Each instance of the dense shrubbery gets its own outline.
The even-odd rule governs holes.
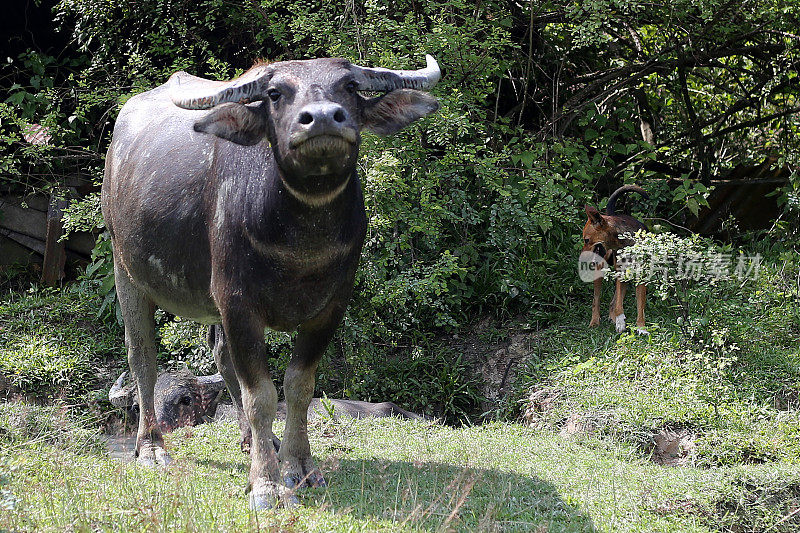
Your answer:
[[[442,64],[445,76],[435,91],[442,111],[397,136],[385,139],[365,137],[361,163],[370,226],[353,303],[331,349],[332,360],[366,368],[378,363],[390,346],[428,346],[438,331],[463,325],[479,314],[545,313],[568,305],[569,294],[579,286],[573,263],[583,204],[623,182],[640,182],[653,193],[644,210],[678,222],[697,211],[705,200],[712,175],[736,163],[761,160],[768,153],[777,153],[782,165],[798,155],[797,45],[798,9],[794,2],[676,2],[664,7],[634,0],[585,2],[558,1],[535,5],[500,2],[389,2],[374,0],[342,4],[275,0],[147,0],[133,3],[98,0],[61,0],[54,10],[56,20],[74,39],[73,48],[57,58],[31,50],[4,67],[1,83],[10,95],[0,106],[0,142],[7,146],[0,158],[0,174],[17,177],[22,187],[38,187],[57,182],[60,175],[76,171],[100,178],[103,154],[119,104],[132,95],[162,83],[173,70],[184,69],[203,77],[230,78],[250,66],[257,57],[275,60],[340,55],[358,63],[395,68],[418,68],[425,52],[432,53]],[[99,290],[110,291],[108,240],[100,239],[88,278],[104,279]],[[71,228],[100,224],[95,195],[71,209]],[[797,236],[797,178],[783,196],[788,214],[775,230]],[[25,128],[34,123],[50,127],[50,145],[31,145],[23,141]],[[272,342],[277,361],[285,360],[287,344],[282,338]],[[362,386],[353,381],[341,385],[346,392]],[[169,349],[181,356],[180,340]]]

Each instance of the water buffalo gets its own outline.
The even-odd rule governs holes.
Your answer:
[[[154,394],[154,404],[156,420],[162,432],[170,432],[180,427],[198,425],[209,421],[231,419],[230,413],[239,414],[232,404],[219,402],[225,386],[221,373],[205,376],[197,376],[185,369],[174,371],[160,373],[157,377]],[[343,399],[313,398],[308,406],[307,415],[309,420],[318,416],[331,416],[336,420],[342,415],[357,419],[366,418],[396,417],[407,419],[426,419],[391,402],[383,402],[377,403]],[[125,384],[128,373],[123,371],[109,391],[109,399],[114,406],[138,414],[139,404],[135,383]],[[276,420],[286,420],[286,401],[277,403]]]
[[[214,419],[225,385],[222,376],[218,374],[207,376],[197,376],[185,369],[158,374],[154,389],[154,407],[157,424],[162,432],[170,432],[180,427],[197,425]],[[114,406],[136,413],[139,411],[139,401],[135,383],[125,384],[128,373],[124,372],[117,379],[109,392],[109,399]]]
[[[427,93],[442,75],[436,61],[427,55],[427,67],[413,72],[355,66],[343,58],[258,64],[237,79],[227,82],[209,81],[178,71],[166,84],[131,98],[121,109],[106,158],[101,207],[111,237],[117,293],[123,317],[130,370],[137,383],[140,411],[135,455],[144,463],[169,462],[153,407],[156,376],[154,307],[203,323],[214,324],[214,356],[236,405],[242,408],[245,435],[251,434],[251,462],[248,486],[251,507],[261,508],[294,501],[291,489],[306,484],[318,487],[325,481],[312,459],[307,436],[307,409],[313,393],[317,363],[342,318],[349,299],[366,229],[366,218],[356,166],[362,128],[383,136],[393,133],[438,109],[438,101]],[[272,425],[278,396],[268,371],[263,328],[299,331],[284,382],[288,418],[279,454],[274,453]],[[372,98],[360,92],[378,93]]]

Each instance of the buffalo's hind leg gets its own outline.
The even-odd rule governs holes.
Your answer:
[[[163,438],[155,415],[154,400],[154,391],[157,374],[154,313],[155,305],[144,293],[134,285],[125,269],[115,261],[114,267],[116,289],[125,328],[125,343],[127,348],[129,367],[137,385],[140,411],[135,452],[137,462],[147,465],[167,465],[172,461],[164,448]]]
[[[325,485],[324,477],[312,459],[307,430],[307,411],[314,392],[316,368],[340,320],[336,319],[320,328],[309,324],[303,326],[299,329],[295,344],[293,356],[287,368],[284,379],[284,392],[287,408],[286,424],[279,456],[284,483],[289,487],[311,486],[316,487]]]

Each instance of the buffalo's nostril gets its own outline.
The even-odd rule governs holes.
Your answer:
[[[313,120],[314,120],[312,115],[308,112],[302,112],[299,117],[299,122],[304,125],[312,124]]]
[[[346,118],[344,111],[341,109],[337,109],[334,114],[333,117],[336,122],[341,123],[345,122]]]

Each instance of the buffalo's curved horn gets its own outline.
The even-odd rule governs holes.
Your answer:
[[[125,371],[119,376],[109,391],[109,400],[116,408],[129,408],[135,404],[134,398],[135,390],[135,385],[133,384],[123,387],[123,384],[129,372]]]
[[[226,385],[221,373],[207,376],[198,376],[197,379],[201,395],[203,408],[207,417],[213,417],[222,398],[226,389]]]
[[[224,389],[226,385],[222,376],[219,372],[217,374],[206,376],[198,376],[197,379],[199,384],[204,387],[215,391],[219,391]]]
[[[245,104],[262,100],[266,97],[267,85],[272,75],[273,67],[266,65],[258,65],[245,73],[239,78],[226,82],[210,81],[182,72],[174,73],[169,81],[170,96],[174,104],[184,109],[209,109],[222,103],[231,102]]]
[[[441,79],[441,71],[437,62],[431,55],[426,55],[426,67],[418,70],[394,70],[382,68],[371,68],[352,65],[351,69],[355,74],[358,85],[358,90],[386,92],[404,88],[428,91]]]

